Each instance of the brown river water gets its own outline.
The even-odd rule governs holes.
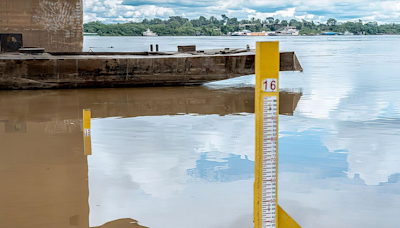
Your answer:
[[[1,92],[0,142],[2,146],[0,199],[2,203],[0,210],[2,227],[40,227],[89,227],[89,209],[97,218],[112,214],[119,210],[127,214],[125,219],[117,219],[101,227],[140,227],[131,218],[130,211],[138,210],[138,214],[155,214],[160,208],[171,213],[190,213],[205,209],[200,205],[210,200],[200,200],[205,197],[219,198],[223,195],[224,187],[214,197],[213,186],[218,188],[217,180],[229,182],[239,180],[239,184],[248,179],[251,183],[254,161],[237,154],[230,154],[227,158],[216,151],[207,151],[216,145],[206,139],[215,136],[236,141],[242,137],[228,124],[238,116],[246,116],[254,112],[254,88],[216,89],[203,87],[176,87],[154,88],[29,91],[11,91]],[[83,154],[82,125],[82,109],[92,109],[93,155],[88,157]],[[302,94],[298,92],[281,92],[282,105],[281,112],[291,116]],[[224,199],[220,199],[218,205],[235,213],[235,210],[243,210],[243,203],[251,207],[251,202],[236,202],[229,196]],[[179,196],[179,201],[191,200],[193,204],[199,204],[195,210],[193,205],[181,204],[168,199]],[[221,118],[227,128],[209,125]],[[203,166],[200,162],[206,162],[209,156],[216,156],[214,163]],[[196,189],[197,193],[183,194],[187,185]],[[245,198],[251,199],[251,188],[239,190],[249,195]],[[248,122],[237,123],[254,127],[252,119],[248,118]],[[232,176],[226,171],[237,169]],[[104,182],[103,178],[108,176],[112,179]],[[250,140],[248,147],[252,147],[254,141]],[[124,191],[133,193],[125,196]],[[250,130],[245,135],[253,135]],[[215,127],[221,130],[212,132]],[[204,182],[198,178],[205,178]]]
[[[0,91],[0,228],[72,228],[76,227],[129,228],[147,227],[156,228],[253,228],[254,136],[254,76],[246,76],[196,87],[134,88],[24,91]],[[399,226],[398,213],[400,209],[400,78],[397,71],[400,61],[400,36],[356,36],[352,37],[242,37],[215,37],[183,38],[160,37],[147,39],[123,37],[90,37],[85,40],[85,49],[91,48],[95,51],[105,51],[113,43],[114,51],[137,50],[151,43],[159,43],[162,49],[173,50],[177,44],[195,44],[202,48],[254,46],[256,40],[280,39],[282,51],[296,51],[305,73],[281,72],[281,107],[279,145],[279,203],[303,228],[374,228],[378,227],[395,228]],[[92,155],[85,156],[83,150],[82,109],[92,109]]]

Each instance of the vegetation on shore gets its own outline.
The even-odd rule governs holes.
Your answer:
[[[267,31],[275,31],[285,26],[295,26],[300,30],[300,34],[319,34],[323,32],[338,32],[342,33],[346,31],[356,34],[376,35],[377,34],[400,34],[400,24],[384,24],[380,25],[376,22],[371,22],[365,23],[360,20],[356,22],[339,22],[335,19],[331,18],[324,23],[304,20],[299,21],[294,19],[289,21],[276,19],[270,17],[263,20],[253,18],[250,20],[240,20],[222,15],[220,20],[215,17],[206,18],[202,16],[197,19],[189,19],[177,16],[172,16],[166,20],[162,20],[157,18],[149,20],[145,19],[141,22],[133,22],[113,24],[105,24],[99,21],[90,22],[84,24],[84,31],[90,33],[96,33],[102,36],[141,36],[148,28],[154,32],[161,36],[188,36],[201,35],[210,36],[225,35],[229,33],[246,29],[256,32]]]

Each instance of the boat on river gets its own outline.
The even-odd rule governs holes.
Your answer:
[[[355,34],[348,31],[346,31],[345,30],[344,35],[351,36]]]
[[[253,33],[249,30],[241,30],[243,31],[234,32],[230,35],[232,36],[251,36],[251,33]]]
[[[274,33],[270,33],[267,35],[272,36],[299,36],[299,30],[297,30],[296,26],[286,26],[288,27],[284,27],[278,30]]]
[[[339,33],[333,32],[322,32],[321,35],[333,36],[334,35],[339,35]]]
[[[144,32],[143,31],[143,36],[158,36],[157,33],[152,32],[149,28]]]

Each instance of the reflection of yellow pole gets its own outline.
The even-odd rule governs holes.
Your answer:
[[[83,112],[83,128],[84,146],[84,154],[86,155],[90,155],[92,154],[91,143],[91,110],[89,109],[84,109]]]
[[[278,177],[278,137],[279,103],[279,75],[280,65],[279,42],[257,42],[256,47],[256,60],[255,65],[256,75],[255,98],[256,128],[255,176],[254,191],[254,218],[255,228],[295,228],[300,227],[286,212],[279,207],[277,202],[278,198],[278,187],[277,183]]]

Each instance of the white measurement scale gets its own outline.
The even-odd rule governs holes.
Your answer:
[[[277,188],[277,177],[276,173],[277,169],[276,163],[277,159],[277,130],[278,100],[276,96],[269,97],[263,97],[263,131],[262,129],[263,136],[263,140],[262,151],[263,155],[262,160],[262,204],[262,228],[276,227],[276,211],[277,207],[276,200],[277,196],[276,192]]]

